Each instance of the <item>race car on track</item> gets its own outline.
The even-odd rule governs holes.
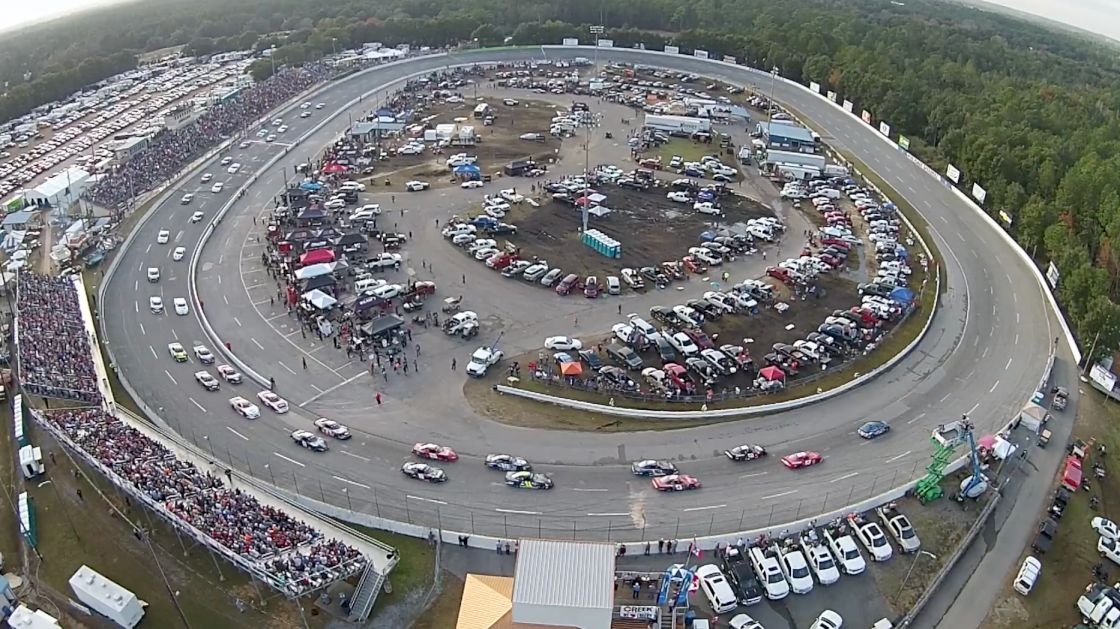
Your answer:
[[[347,427],[333,420],[326,418],[318,418],[314,423],[319,432],[340,440],[351,439],[351,433]]]
[[[866,439],[873,439],[889,432],[890,426],[886,422],[878,421],[869,421],[860,426],[857,432],[860,437]]]
[[[188,360],[188,356],[182,344],[178,342],[173,342],[168,344],[169,353],[176,362],[185,362]]]
[[[646,460],[642,460],[632,463],[631,469],[634,475],[641,476],[661,477],[677,473],[676,465],[668,461]]]
[[[766,450],[762,446],[753,444],[744,444],[725,451],[725,455],[731,460],[737,462],[754,460],[762,457],[767,454]]]
[[[328,450],[328,446],[325,440],[318,436],[308,431],[302,430],[296,430],[291,433],[292,440],[302,447],[318,452],[324,452]]]
[[[418,480],[424,480],[430,482],[443,482],[447,480],[447,475],[443,470],[429,465],[425,463],[407,462],[402,465],[401,470],[405,475]]]
[[[258,399],[266,406],[278,413],[286,413],[289,409],[288,403],[282,398],[271,391],[262,391],[258,393]]]
[[[209,391],[215,391],[219,389],[220,385],[219,381],[208,372],[204,370],[195,372],[194,377],[199,384]]]
[[[506,454],[490,454],[485,458],[485,463],[488,468],[510,472],[513,471],[530,471],[532,468],[531,464],[522,458]]]
[[[823,456],[817,452],[807,451],[802,451],[782,457],[781,461],[788,469],[795,469],[812,466],[823,461]]]
[[[651,483],[654,489],[661,491],[681,491],[701,488],[701,482],[696,478],[688,475],[674,474],[658,477],[652,479]]]
[[[229,365],[219,365],[216,369],[223,379],[232,384],[240,384],[242,381],[242,375]]]
[[[232,408],[241,415],[247,419],[256,419],[260,417],[260,412],[258,407],[242,397],[238,396],[230,399],[229,401]]]
[[[457,461],[458,455],[451,448],[432,443],[416,443],[412,449],[412,454],[418,457],[434,460],[443,461]]]
[[[516,488],[529,489],[543,489],[545,490],[553,488],[553,481],[549,476],[539,473],[534,473],[527,471],[506,472],[505,479],[506,484]]]

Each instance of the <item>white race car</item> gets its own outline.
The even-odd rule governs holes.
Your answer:
[[[260,417],[260,412],[258,407],[243,397],[238,396],[229,400],[231,407],[239,414],[248,419],[256,419]]]
[[[430,187],[430,183],[414,180],[412,181],[406,182],[405,186],[406,190],[411,191],[422,191],[427,189]]]
[[[333,437],[337,439],[344,440],[352,438],[349,430],[346,426],[327,418],[318,418],[314,423],[319,432]]]
[[[258,399],[265,405],[277,413],[284,413],[288,412],[289,408],[288,402],[271,391],[262,391],[258,393]]]

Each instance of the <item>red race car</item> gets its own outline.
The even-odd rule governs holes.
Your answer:
[[[823,461],[823,457],[820,453],[809,451],[802,451],[782,457],[781,461],[788,469],[795,469],[812,466]]]
[[[667,476],[656,477],[651,480],[652,487],[659,491],[681,491],[701,488],[701,483],[697,478],[687,475],[677,474],[665,475]]]
[[[416,443],[412,450],[412,454],[418,457],[423,458],[441,461],[457,461],[458,455],[451,448],[431,443]]]

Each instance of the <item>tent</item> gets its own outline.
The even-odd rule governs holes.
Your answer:
[[[303,295],[303,299],[310,303],[317,308],[321,310],[326,310],[338,303],[336,299],[317,289],[308,292]]]
[[[760,377],[769,381],[784,381],[785,377],[785,373],[778,367],[772,365],[763,368],[758,372]]]
[[[889,295],[890,300],[907,307],[913,303],[914,297],[914,293],[911,289],[903,287],[896,287]]]
[[[1047,413],[1045,409],[1036,403],[1030,402],[1024,406],[1020,413],[1019,418],[1021,425],[1037,432],[1045,422],[1047,418]]]
[[[310,265],[297,270],[295,274],[297,280],[305,280],[329,274],[333,271],[332,263],[319,263]]]
[[[475,164],[462,164],[453,169],[454,173],[464,179],[471,180],[478,180],[481,176],[481,169]]]
[[[332,174],[344,172],[348,171],[347,167],[337,163],[332,162],[327,164],[323,166],[322,171],[325,173]]]
[[[330,249],[315,249],[304,253],[300,257],[300,265],[305,266],[322,263],[332,262],[336,259],[334,251]]]
[[[327,214],[323,209],[313,207],[302,210],[297,214],[297,219],[302,220],[321,220],[327,218]]]
[[[320,275],[307,280],[304,286],[304,291],[311,291],[317,289],[327,288],[335,286],[337,282],[333,276],[329,275]]]
[[[563,376],[578,376],[582,374],[582,367],[580,363],[576,362],[565,362],[560,364],[560,371]]]
[[[322,184],[312,181],[305,181],[300,184],[300,189],[307,191],[317,191],[323,188]]]

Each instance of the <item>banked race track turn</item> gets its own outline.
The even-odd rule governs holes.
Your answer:
[[[474,414],[462,396],[463,373],[446,370],[453,349],[463,365],[472,346],[449,347],[432,332],[417,337],[435,366],[383,386],[370,378],[366,364],[349,363],[332,348],[299,350],[299,329],[257,312],[276,290],[265,273],[242,275],[241,262],[261,255],[253,218],[268,206],[296,165],[317,153],[405,78],[454,65],[549,58],[591,57],[590,48],[535,47],[473,51],[404,60],[331,83],[306,100],[325,103],[325,109],[308,119],[296,118],[298,104],[278,114],[291,129],[274,144],[255,142],[226,152],[243,167],[232,177],[215,159],[184,177],[150,213],[110,271],[102,290],[103,332],[119,375],[146,408],[220,460],[292,492],[370,516],[479,535],[628,540],[702,536],[768,527],[840,509],[921,476],[930,456],[929,436],[933,427],[968,413],[982,432],[1004,425],[1036,388],[1059,327],[1032,272],[987,221],[854,117],[800,87],[777,81],[774,97],[822,130],[824,142],[855,156],[913,204],[927,222],[943,261],[947,285],[929,332],[916,349],[880,378],[848,394],[795,410],[681,430],[605,434],[513,428]],[[476,306],[508,356],[536,349],[545,335],[566,333],[577,315],[584,330],[606,331],[616,312],[589,312],[586,300],[550,299],[546,307],[517,295],[528,287],[504,285],[510,298]],[[296,408],[282,416],[262,407],[262,419],[247,422],[231,411],[227,399],[237,394],[253,400],[263,386],[251,380],[209,395],[190,380],[197,361],[184,368],[169,359],[168,342],[205,343],[223,359],[218,341],[229,342],[238,361],[261,378],[275,377],[278,391]],[[770,90],[769,74],[696,58],[625,49],[602,49],[598,61],[648,64]],[[432,441],[455,447],[461,460],[443,465],[452,480],[435,486],[406,478],[399,472],[413,442]],[[703,490],[663,496],[630,472],[629,462],[644,458],[669,459],[704,482]],[[557,482],[552,491],[516,491],[481,463],[493,451],[525,456]],[[323,415],[348,424],[355,436],[320,455],[293,446],[289,434]],[[433,225],[429,234],[417,234],[406,252],[406,267],[420,267],[419,257],[459,273]],[[156,289],[169,305],[173,297],[191,295],[191,315],[152,317],[146,299]],[[756,442],[778,455],[747,465],[732,465],[722,453],[728,446]],[[818,450],[827,457],[823,465],[795,472],[782,468],[777,456],[800,450]],[[398,207],[423,215],[427,204],[439,204],[439,191],[408,195],[397,187]],[[869,418],[891,423],[888,438],[864,442],[854,430]],[[198,182],[204,171],[227,183],[219,195]],[[230,208],[191,261],[210,222],[227,203]],[[473,291],[503,280],[473,271]],[[202,199],[207,220],[193,224],[187,221]],[[144,272],[159,265],[164,279],[149,286]],[[171,229],[171,245],[155,244],[160,229]],[[216,339],[209,337],[198,315],[200,302]],[[198,190],[194,205],[179,205],[181,194]],[[187,259],[170,259],[175,246],[187,247]],[[281,143],[308,134],[301,144],[287,151]],[[375,387],[386,398],[383,406],[373,403]]]

